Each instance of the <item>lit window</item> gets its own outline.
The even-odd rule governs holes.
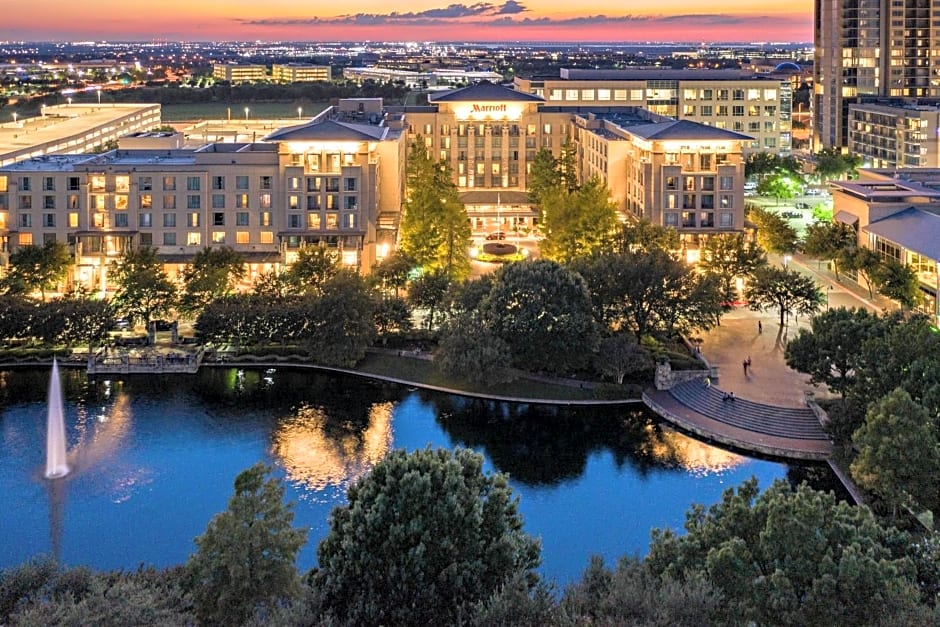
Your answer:
[[[198,232],[188,232],[187,235],[187,246],[197,246],[201,245],[201,234]]]

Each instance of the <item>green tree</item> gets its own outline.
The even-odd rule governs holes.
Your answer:
[[[639,345],[635,338],[627,334],[621,333],[604,338],[600,343],[594,361],[596,370],[606,376],[613,378],[618,384],[622,384],[626,375],[646,370],[653,367],[653,360],[647,351]]]
[[[225,246],[218,248],[205,248],[194,256],[193,261],[183,269],[182,276],[184,286],[180,306],[183,311],[194,314],[211,301],[233,293],[236,285],[245,275],[244,258],[237,252]]]
[[[306,246],[299,249],[297,258],[290,266],[285,273],[285,278],[295,293],[319,293],[324,283],[336,276],[340,270],[338,250],[324,246]]]
[[[916,273],[911,267],[892,258],[887,258],[878,266],[872,277],[873,281],[881,294],[896,301],[905,309],[911,309],[920,302],[922,298]]]
[[[654,530],[647,564],[653,573],[686,582],[700,576],[722,593],[722,605],[735,617],[735,624],[851,626],[877,624],[908,624],[918,605],[912,562],[894,552],[905,543],[906,537],[895,530],[882,528],[869,510],[838,501],[832,493],[821,493],[803,484],[795,490],[781,480],[760,494],[754,478],[737,488],[726,490],[720,502],[707,509],[697,504],[687,513],[684,536],[668,530]]]
[[[803,252],[807,255],[821,260],[832,261],[833,269],[838,280],[840,261],[845,251],[855,247],[857,243],[857,236],[852,228],[840,222],[827,221],[825,222],[816,222],[806,227],[803,242]]]
[[[812,279],[795,271],[768,266],[755,271],[753,278],[745,287],[745,297],[749,304],[749,308],[755,311],[763,311],[776,308],[779,313],[780,327],[785,326],[785,318],[791,314],[802,315],[813,314],[821,308],[824,301],[824,295]]]
[[[382,336],[392,333],[405,333],[411,330],[413,326],[410,306],[405,299],[397,296],[376,297],[373,318],[377,333]]]
[[[380,625],[453,624],[460,611],[488,598],[519,573],[534,578],[533,570],[540,562],[540,543],[524,534],[516,500],[503,475],[483,475],[481,456],[469,450],[433,450],[429,448],[411,453],[395,449],[348,490],[348,504],[334,509],[330,517],[330,531],[317,550],[320,569],[312,576],[314,585],[322,591],[327,603],[345,624]]]
[[[53,289],[64,279],[72,261],[68,246],[64,243],[52,240],[45,243],[41,246],[31,245],[19,247],[10,254],[8,271],[2,280],[2,287],[6,293],[19,294],[28,294],[37,290],[41,292],[41,301],[45,302],[46,292]]]
[[[854,435],[854,444],[859,453],[851,465],[852,476],[861,487],[875,494],[895,518],[899,508],[906,508],[917,514],[927,509],[937,511],[940,500],[940,445],[936,430],[926,410],[900,388],[870,406],[864,423]]]
[[[322,295],[313,299],[307,314],[307,325],[304,336],[313,358],[319,363],[332,366],[352,367],[363,358],[375,335],[374,317],[376,304],[366,280],[355,272],[343,271],[322,285]]]
[[[782,200],[789,200],[795,197],[801,186],[801,182],[788,173],[775,173],[763,179],[758,186],[757,190],[758,194],[775,198],[778,204]]]
[[[530,202],[537,207],[541,208],[544,200],[547,195],[559,189],[561,185],[558,160],[553,155],[551,151],[543,148],[537,152],[532,163],[531,171],[527,177],[528,191]]]
[[[570,372],[588,365],[597,341],[597,328],[591,313],[591,302],[581,276],[551,261],[536,260],[516,263],[501,268],[496,272],[491,290],[481,305],[484,321],[494,334],[508,344],[514,365],[527,370],[543,369],[555,372]]]
[[[510,349],[507,343],[493,333],[478,316],[467,313],[450,319],[442,327],[438,348],[435,352],[435,365],[447,376],[462,378],[476,384],[491,385],[509,381],[513,378],[507,366],[511,361]]]
[[[882,262],[880,255],[875,251],[866,247],[848,246],[843,248],[841,253],[834,262],[836,269],[840,263],[843,268],[856,272],[857,276],[864,281],[868,289],[870,297],[873,297],[873,292]]]
[[[307,530],[292,527],[293,517],[292,504],[284,504],[284,487],[275,479],[269,476],[271,469],[260,463],[238,474],[234,483],[234,493],[229,501],[228,509],[212,518],[204,534],[196,539],[197,551],[188,559],[189,587],[197,615],[204,623],[216,625],[241,625],[261,607],[272,607],[299,594],[300,587],[295,562],[297,554],[307,539]]]
[[[757,228],[757,242],[764,249],[771,253],[784,254],[794,252],[797,242],[797,235],[795,230],[791,225],[778,215],[760,207],[751,207],[748,212],[747,217]]]
[[[150,321],[162,317],[170,312],[174,306],[177,298],[177,285],[169,279],[163,268],[163,264],[154,248],[145,247],[135,250],[127,250],[121,260],[113,267],[112,276],[118,289],[112,301],[117,312],[132,321],[140,321],[149,327]]]
[[[396,296],[400,295],[400,292],[406,288],[410,272],[414,266],[413,262],[399,251],[396,251],[375,265],[372,270],[370,276],[378,288],[386,292],[391,292]]]
[[[814,157],[815,165],[815,175],[821,180],[849,178],[855,178],[857,169],[861,164],[861,158],[857,155],[844,154],[838,147],[827,147],[819,151]]]
[[[408,294],[408,301],[414,309],[422,309],[426,311],[426,328],[430,329],[434,328],[435,317],[445,306],[447,292],[452,282],[443,272],[439,271],[424,272],[410,283]]]
[[[623,225],[615,242],[614,249],[618,252],[622,252],[642,250],[647,252],[656,249],[669,252],[679,250],[681,246],[679,234],[676,228],[657,225],[645,218],[635,222],[629,222]]]
[[[802,177],[802,166],[798,160],[792,157],[783,157],[777,154],[768,152],[757,152],[749,155],[745,161],[745,176],[748,178],[764,178],[771,174],[780,173],[788,174],[795,178]]]
[[[736,279],[750,277],[758,267],[766,265],[767,261],[765,253],[755,243],[746,241],[742,233],[713,235],[706,239],[702,248],[699,268],[707,273],[714,275],[719,280],[723,297],[727,301],[736,301]]]
[[[546,196],[542,206],[542,225],[544,237],[540,245],[541,254],[546,258],[565,264],[578,257],[587,257],[611,249],[617,224],[616,209],[609,197],[609,192],[599,179],[595,177],[573,192],[554,192]]]
[[[811,321],[810,329],[801,329],[796,337],[787,344],[785,353],[787,365],[798,371],[810,374],[812,384],[823,383],[832,391],[840,394],[844,403],[846,395],[856,381],[856,376],[865,360],[864,342],[873,336],[881,326],[881,321],[877,316],[863,309],[834,308],[814,316]]]

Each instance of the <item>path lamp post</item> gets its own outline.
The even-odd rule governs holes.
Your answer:
[[[245,116],[246,122],[249,118],[249,111],[250,111],[249,107],[245,107],[244,112],[245,110]]]

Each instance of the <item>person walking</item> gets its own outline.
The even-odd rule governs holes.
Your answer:
[[[762,323],[759,319],[758,324],[758,333],[761,334],[762,334]]]
[[[748,370],[752,370],[751,363],[751,358],[749,355],[746,359],[746,366]]]
[[[743,369],[745,377],[749,376],[748,375],[748,369],[749,363],[748,365],[748,360],[744,360],[743,363]]]

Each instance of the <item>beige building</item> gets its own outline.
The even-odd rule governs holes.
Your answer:
[[[938,134],[940,130],[940,109],[937,105],[907,104],[900,102],[884,103],[849,104],[848,109],[848,128],[847,145],[849,153],[860,156],[867,167],[880,168],[940,167],[940,152],[938,148]]]
[[[219,63],[213,65],[213,76],[217,79],[233,83],[257,81],[263,81],[268,79],[266,66],[254,64],[243,64]]]
[[[367,271],[378,257],[389,250],[401,201],[403,146],[395,120],[383,119],[381,125],[366,122],[355,101],[330,109],[306,123],[282,129],[255,143],[212,143],[195,150],[118,150],[98,155],[74,155],[38,157],[0,168],[0,249],[4,254],[17,247],[53,240],[69,243],[77,261],[71,280],[97,290],[108,288],[108,265],[130,247],[153,246],[174,273],[206,246],[228,246],[241,253],[249,264],[249,279],[279,264],[290,263],[302,245],[324,245],[337,249],[344,264]]]
[[[298,64],[276,64],[272,65],[271,77],[273,81],[289,83],[302,82],[321,82],[330,81],[332,77],[332,67],[328,65]]]
[[[940,311],[937,297],[940,292],[940,277],[936,271],[940,259],[940,169],[934,168],[915,169],[882,169],[860,170],[858,181],[830,181],[833,192],[834,219],[853,228],[857,234],[859,245],[875,250],[883,258],[889,258],[911,266],[917,274],[923,300],[919,308],[933,318],[935,324],[940,324]]]
[[[595,70],[562,68],[558,77],[515,78],[516,90],[543,97],[548,105],[563,108],[625,106],[638,107],[680,120],[689,120],[720,129],[749,135],[752,139],[744,145],[745,152],[766,151],[789,155],[792,142],[792,88],[788,77],[759,75],[738,70],[681,70],[659,69]]]
[[[104,105],[82,104],[67,104],[44,107],[40,116],[18,119],[0,125],[0,167],[22,160],[51,154],[86,153],[98,150],[128,134],[149,131],[161,125],[161,110],[159,104],[108,104]]]

